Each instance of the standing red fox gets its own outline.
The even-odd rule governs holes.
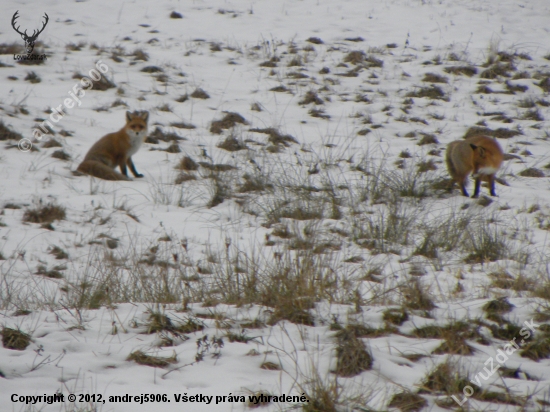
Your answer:
[[[95,143],[90,149],[82,162],[77,169],[80,172],[106,180],[131,180],[127,174],[127,166],[129,166],[131,171],[135,177],[143,177],[143,175],[138,173],[132,161],[131,156],[137,152],[147,136],[147,124],[149,113],[146,111],[135,111],[132,113],[128,111],[126,114],[126,125],[118,132],[107,134]],[[120,167],[122,174],[114,170],[117,166]]]
[[[493,138],[485,136],[475,136],[467,139],[454,141],[449,144],[446,151],[446,161],[448,170],[454,181],[458,183],[464,196],[469,196],[465,188],[468,176],[471,172],[475,180],[475,190],[472,197],[475,198],[479,196],[481,180],[489,182],[491,196],[496,196],[495,189],[495,175],[502,163],[503,159],[503,152],[501,147],[497,141]]]

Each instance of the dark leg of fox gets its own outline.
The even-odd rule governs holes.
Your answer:
[[[479,195],[481,183],[481,181],[480,177],[476,177],[478,178],[475,178],[475,188],[474,193],[472,196],[472,198],[477,198]]]
[[[122,174],[125,176],[128,176],[126,164],[122,163],[119,166]]]
[[[466,189],[466,179],[460,183],[460,188],[462,192],[463,196],[468,197],[469,197],[469,195]]]
[[[140,178],[144,176],[143,174],[138,173],[135,167],[131,158],[130,157],[127,161],[127,165],[129,166],[131,171],[136,178]]]
[[[490,192],[491,196],[497,196],[495,190],[495,176],[493,175],[492,174],[489,178]]]

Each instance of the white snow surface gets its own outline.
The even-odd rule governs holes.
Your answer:
[[[382,312],[399,302],[399,295],[374,299],[377,290],[390,290],[409,277],[410,268],[422,265],[426,273],[421,277],[437,307],[427,317],[413,310],[396,332],[363,339],[374,359],[373,368],[353,377],[338,377],[346,398],[369,393],[368,409],[342,405],[341,410],[397,410],[387,405],[395,392],[418,391],[428,372],[451,356],[473,378],[507,341],[494,338],[487,327],[481,329],[489,344],[467,341],[475,351],[471,356],[431,354],[443,340],[418,338],[409,334],[418,326],[484,318],[483,304],[505,295],[514,306],[505,319],[520,326],[549,302],[528,292],[492,287],[490,273],[504,270],[548,285],[548,230],[550,226],[549,143],[550,96],[539,84],[550,77],[550,2],[543,0],[401,0],[167,1],[1,1],[0,43],[24,43],[8,24],[17,9],[21,28],[38,28],[44,11],[50,22],[38,38],[48,56],[45,65],[18,65],[11,54],[0,55],[0,121],[32,142],[37,151],[21,152],[15,140],[0,142],[0,326],[30,333],[32,343],[21,351],[0,347],[0,411],[221,411],[248,410],[247,402],[216,402],[216,396],[246,396],[257,393],[301,395],[315,372],[327,383],[335,379],[336,340],[330,326],[334,320],[383,328]],[[173,184],[180,173],[175,167],[184,155],[201,162],[231,165],[237,169],[220,173],[222,180],[234,188],[258,167],[275,181],[294,181],[297,186],[321,187],[326,177],[336,186],[360,187],[367,177],[355,168],[365,157],[393,169],[403,151],[409,151],[405,172],[414,173],[416,161],[431,159],[438,169],[423,176],[445,176],[444,147],[484,119],[487,128],[519,130],[522,134],[499,141],[508,157],[498,174],[507,184],[496,183],[497,196],[486,208],[454,191],[440,196],[433,194],[419,201],[423,220],[434,221],[464,210],[495,217],[518,253],[492,262],[467,263],[457,251],[432,260],[413,255],[418,240],[379,255],[344,236],[333,254],[339,274],[355,285],[350,295],[343,281],[339,299],[317,301],[313,309],[314,327],[284,320],[268,325],[273,308],[252,304],[204,303],[219,300],[212,271],[225,264],[225,256],[260,256],[269,266],[288,247],[285,240],[272,235],[264,214],[279,196],[239,193],[209,208],[215,188],[206,166],[192,173],[197,179]],[[159,129],[186,139],[176,142],[182,153],[165,151],[172,142],[144,143],[132,160],[144,178],[114,183],[72,173],[96,139],[123,127],[126,110],[149,110],[149,132]],[[97,310],[73,306],[82,283],[106,278],[110,260],[133,282],[151,276],[195,275],[195,279],[181,279],[182,291],[198,277],[213,296],[192,297],[178,296],[170,303],[147,301],[146,285],[140,299],[103,301]],[[548,410],[550,403],[550,360],[521,357],[518,350],[504,366],[520,369],[533,380],[491,377],[484,386],[526,398],[525,410]],[[61,147],[42,147],[51,135],[35,140],[32,132],[100,60],[109,67],[106,76],[118,86],[104,91],[90,90],[52,128]],[[195,318],[205,329],[174,338],[174,346],[161,346],[161,334],[146,332],[150,312],[166,314],[176,325]],[[101,394],[105,402],[24,405],[10,400],[12,395],[50,395],[56,393]],[[46,226],[22,221],[27,209],[52,202],[66,207],[66,218]],[[499,50],[514,55],[515,70],[508,76],[482,80],[483,64]],[[435,83],[445,94],[445,100],[416,97],[405,112],[407,94],[431,85],[423,79],[428,72],[448,77],[446,83]],[[137,349],[154,356],[177,357],[177,361],[159,369],[126,360]],[[170,403],[110,403],[109,395],[167,394]],[[338,231],[352,231],[349,220],[323,216],[316,225],[332,242]],[[273,128],[296,139],[276,153],[269,152],[268,135],[249,130]],[[219,134],[210,133],[211,123],[228,112],[238,113],[247,121]],[[198,338],[222,338],[225,344],[196,361]],[[476,410],[519,410],[521,406],[470,399],[466,406]],[[263,328],[243,328],[249,343],[230,342],[227,332],[242,333],[244,322],[261,320]],[[345,59],[353,50],[383,62],[360,67]],[[231,133],[248,146],[232,153],[217,146]],[[214,396],[213,404],[176,402],[174,394]],[[447,410],[435,402],[449,397],[425,392],[426,410]],[[471,66],[478,70],[472,77],[444,72],[450,66]],[[175,100],[199,88],[208,93],[209,99]],[[262,410],[289,410],[300,405],[286,402],[263,405]],[[372,267],[380,268],[381,284],[364,279]],[[528,168],[539,168],[545,177],[523,177],[519,173]],[[299,103],[309,91],[316,92],[322,103]],[[423,133],[435,135],[438,143],[418,146]],[[163,267],[137,262],[155,253]],[[60,279],[37,274],[40,268],[62,272]],[[385,206],[372,201],[363,211],[372,214]],[[31,70],[42,79],[37,84],[24,80]],[[280,365],[281,371],[259,368],[266,361]],[[137,48],[148,54],[148,61],[133,59]],[[140,70],[157,65],[166,77]],[[51,252],[56,245],[69,255],[58,259]],[[68,161],[50,156],[61,149],[71,157]],[[306,223],[282,220],[300,232]],[[416,363],[402,356],[407,354],[427,355]],[[170,125],[178,121],[194,125],[191,130]],[[515,258],[523,251],[531,256],[526,263]],[[105,241],[116,239],[117,247],[110,250]],[[525,109],[519,102],[542,102]],[[273,68],[261,65],[276,56]],[[484,84],[494,93],[478,93]],[[312,108],[325,117],[311,117]],[[536,108],[538,119],[527,116]],[[183,18],[169,18],[174,10]],[[119,98],[127,105],[111,105]],[[286,92],[270,90],[284,85]]]

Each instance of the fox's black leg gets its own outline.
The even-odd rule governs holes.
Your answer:
[[[475,180],[475,188],[474,193],[472,196],[472,198],[477,198],[479,195],[481,183],[481,180],[478,176]]]
[[[120,163],[120,168],[121,172],[124,176],[128,176],[127,169],[126,165],[122,163],[121,165]]]
[[[496,176],[492,175],[489,178],[490,182],[489,180],[490,188],[490,192],[491,196],[497,196],[495,190],[495,177]]]
[[[460,188],[462,192],[463,196],[468,197],[469,197],[469,195],[466,189],[466,185],[465,181],[462,181],[460,184]]]
[[[135,177],[140,178],[144,176],[143,174],[138,173],[135,167],[131,158],[130,157],[127,161],[127,165],[129,166],[131,171]]]

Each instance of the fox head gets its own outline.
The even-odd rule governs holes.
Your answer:
[[[127,132],[132,138],[144,140],[147,134],[147,124],[149,112],[145,111],[136,111],[132,112],[126,111],[126,125],[125,127]]]

